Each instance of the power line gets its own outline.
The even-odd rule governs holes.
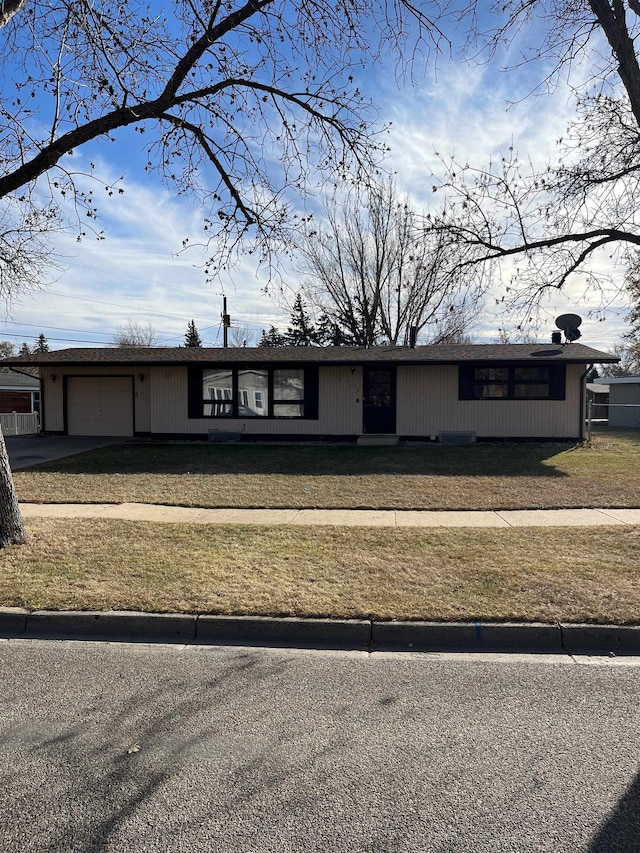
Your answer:
[[[6,320],[2,322],[6,325],[13,325],[43,329],[52,329],[58,331],[64,331],[81,333],[92,334],[109,334],[107,333],[95,332],[94,330],[78,329],[62,327],[57,327],[39,324],[26,323],[15,321]],[[6,334],[10,334],[8,331]]]
[[[113,276],[113,271],[84,265],[65,259],[64,265],[86,270],[102,273],[106,275]],[[126,278],[155,286],[159,283],[157,281],[139,276],[118,272],[117,274],[118,278]],[[178,289],[183,293],[189,293],[197,295],[209,296],[211,294],[203,294],[202,291],[190,288],[183,287]],[[190,270],[194,269],[194,264],[182,264],[182,266],[188,267]],[[224,286],[220,282],[220,295],[224,295]],[[165,265],[166,259],[162,258],[157,262]]]
[[[48,341],[66,342],[95,344],[105,346],[109,345],[107,342],[103,341],[72,339],[52,337],[47,337]],[[2,332],[3,335],[23,339],[38,340],[39,336],[37,335],[21,335],[16,333]]]
[[[139,313],[143,313],[147,315],[161,316],[185,320],[192,319],[184,315],[173,313],[157,311],[130,306],[93,299],[75,295],[69,295],[47,290],[47,293],[59,297],[103,305],[120,308],[127,311],[134,311]]]
[[[188,321],[193,318],[189,316],[175,313],[150,310],[145,308],[137,308],[132,306],[100,300],[74,295],[70,295],[52,291],[47,289],[44,293],[63,298],[70,299],[107,306],[120,308],[127,311],[133,311],[148,315],[169,317]],[[252,326],[256,328],[262,328],[265,324],[260,322],[247,320],[242,322],[242,325]],[[30,325],[25,323],[16,323],[19,325]],[[211,326],[204,328],[212,328],[215,324]],[[196,291],[187,291],[191,293]]]

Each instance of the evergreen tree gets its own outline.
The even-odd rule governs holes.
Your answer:
[[[193,319],[188,324],[185,336],[184,348],[202,348],[202,341]]]
[[[30,355],[33,353],[32,352],[29,346],[26,342],[23,342],[20,348],[18,355],[21,356]]]
[[[318,334],[306,310],[300,293],[297,294],[291,313],[290,321],[291,325],[287,329],[285,336],[287,345],[294,346],[311,346],[318,343]]]
[[[316,333],[318,341],[322,346],[351,346],[355,345],[354,339],[343,330],[338,324],[323,313],[319,319]]]
[[[47,339],[42,332],[38,337],[35,345],[33,349],[33,353],[49,352],[49,345]]]
[[[288,343],[287,338],[283,335],[272,325],[267,333],[263,328],[261,338],[258,345],[260,347],[279,347],[286,346]]]

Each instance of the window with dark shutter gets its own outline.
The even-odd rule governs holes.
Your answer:
[[[189,418],[231,418],[318,419],[318,367],[274,367],[257,365],[237,367],[220,366],[189,368]]]
[[[566,366],[561,364],[553,365],[492,365],[472,366],[460,365],[459,370],[459,400],[565,400],[566,374]]]

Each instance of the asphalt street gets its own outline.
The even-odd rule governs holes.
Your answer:
[[[566,656],[533,658],[339,652],[52,641],[0,641],[0,851],[185,851],[277,851],[391,853],[418,851],[493,853],[640,851],[640,671],[638,659],[576,659]]]

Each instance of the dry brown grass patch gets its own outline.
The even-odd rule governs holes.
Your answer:
[[[591,446],[573,447],[567,444],[481,444],[469,447],[420,446],[416,447],[293,446],[178,444],[129,445],[110,447],[18,472],[14,477],[20,501],[41,502],[137,502],[206,507],[453,509],[505,509],[603,506],[608,507],[639,506],[638,485],[640,478],[640,431],[595,435]]]
[[[315,616],[392,619],[501,620],[640,623],[640,527],[484,530],[250,527],[138,523],[107,520],[34,520],[29,523],[29,544],[0,552],[0,604],[38,609],[127,609],[166,612]]]

